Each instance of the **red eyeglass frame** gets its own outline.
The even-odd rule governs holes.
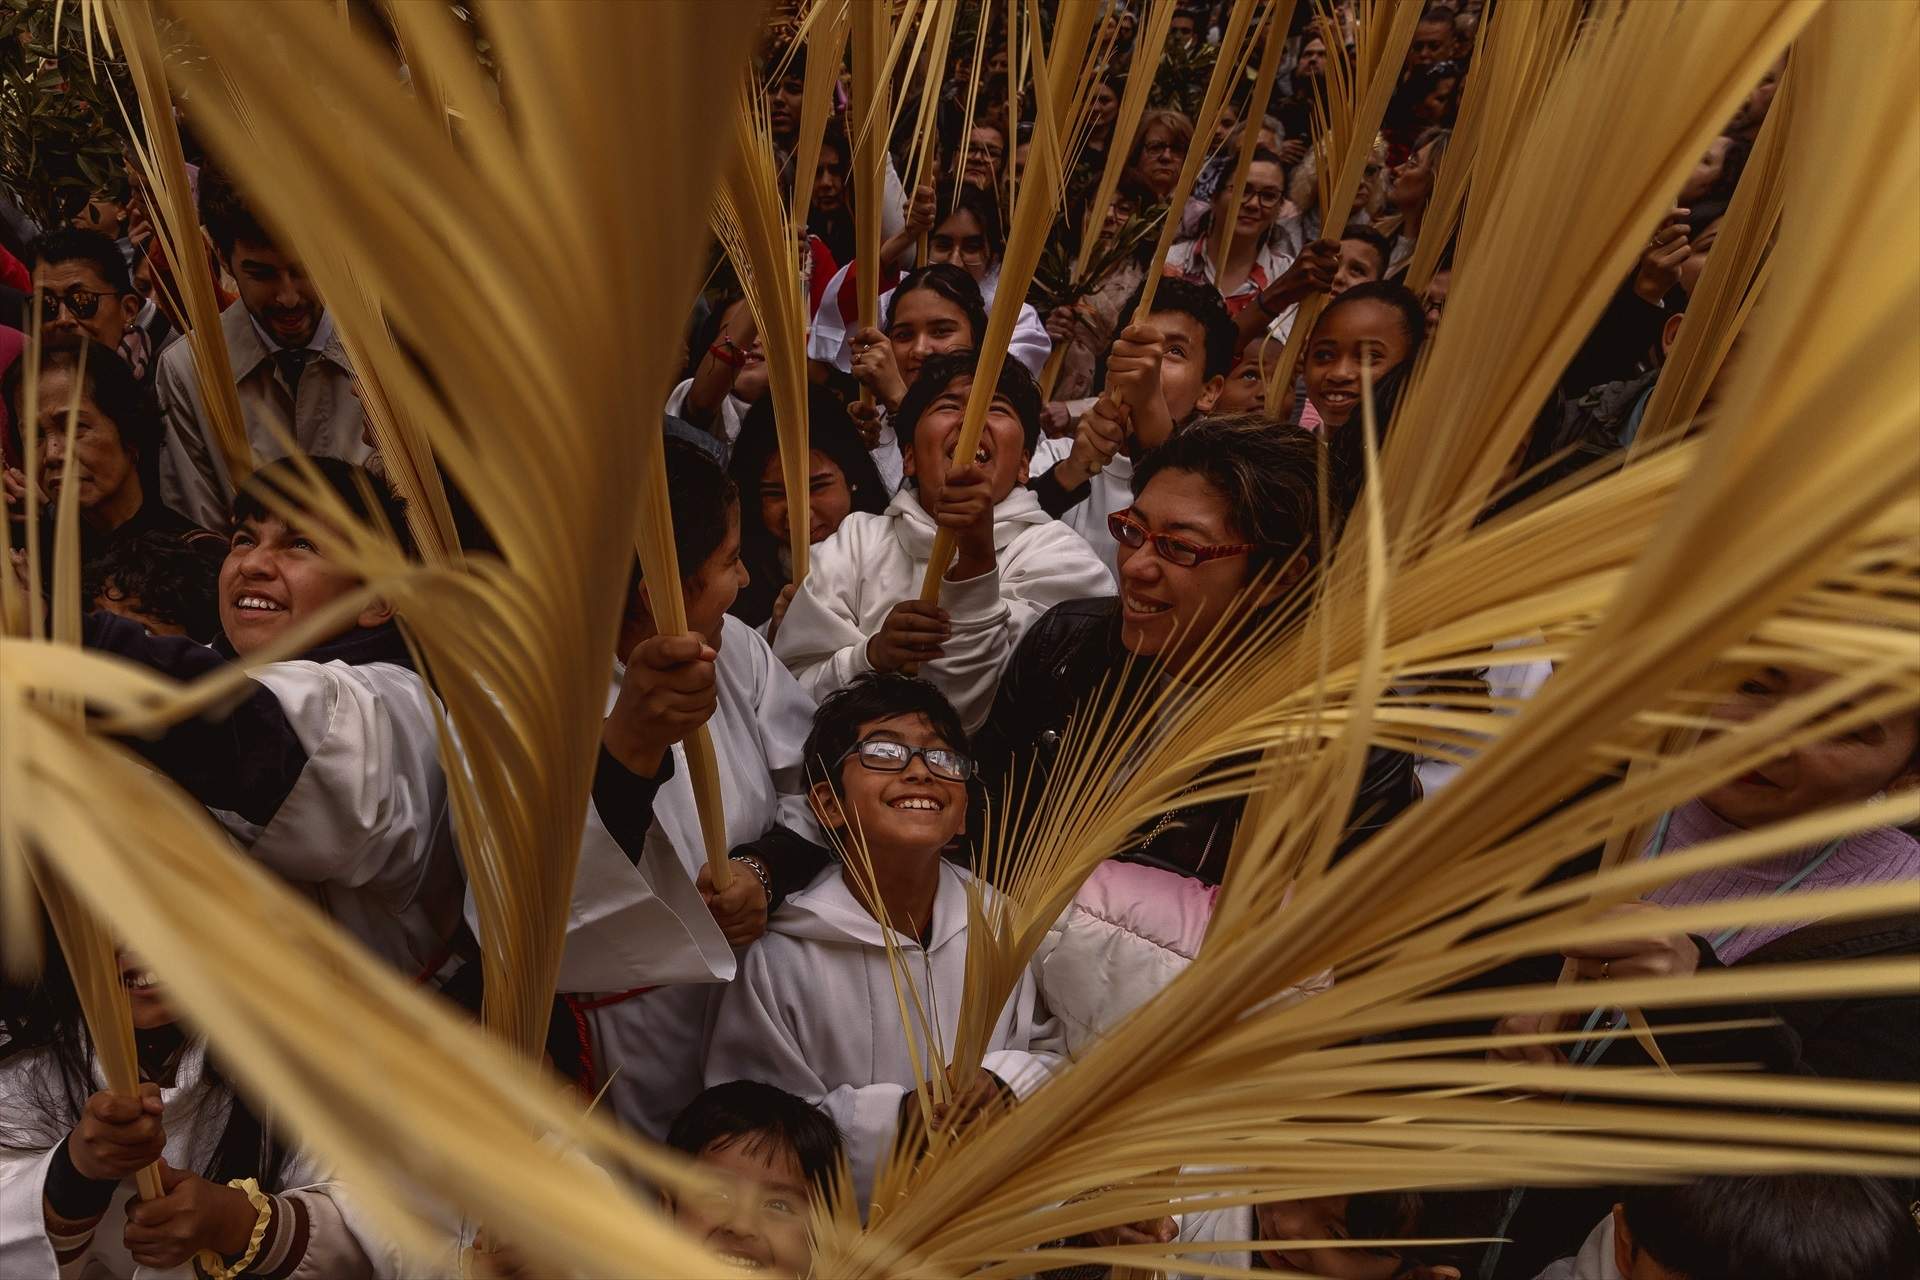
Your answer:
[[[1110,533],[1118,543],[1135,550],[1151,542],[1160,558],[1179,567],[1194,567],[1215,560],[1248,554],[1255,549],[1255,543],[1202,545],[1177,536],[1153,531],[1123,510],[1109,514],[1108,520]],[[1139,545],[1129,542],[1122,530],[1138,530],[1141,537]],[[1186,548],[1195,557],[1189,562],[1174,553],[1173,547]]]

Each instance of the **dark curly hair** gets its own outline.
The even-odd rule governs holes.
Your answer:
[[[841,793],[841,762],[859,741],[861,727],[877,720],[910,714],[921,714],[948,749],[970,754],[970,741],[960,716],[942,692],[928,681],[896,672],[863,674],[821,702],[803,750],[809,781],[825,779],[838,797]]]
[[[111,539],[103,552],[85,565],[83,597],[90,602],[105,596],[137,602],[141,615],[182,629],[188,637],[209,644],[220,631],[218,604],[218,576],[228,545],[216,535],[198,532],[185,537],[166,532],[152,530]]]

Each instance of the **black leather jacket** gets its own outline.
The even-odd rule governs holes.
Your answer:
[[[1012,789],[1030,808],[1037,805],[1044,775],[1050,772],[1069,721],[1107,682],[1123,682],[1122,698],[1138,698],[1151,692],[1152,664],[1132,663],[1121,641],[1118,600],[1108,597],[1062,603],[1031,624],[1002,676],[991,715],[974,742],[983,781],[997,792],[1006,778],[1024,778],[1037,769],[1032,786]],[[1193,806],[1176,812],[1126,857],[1219,884],[1245,802],[1237,799]],[[1412,803],[1419,796],[1411,757],[1398,751],[1373,749],[1341,849],[1350,850]],[[996,821],[1014,820],[1015,814],[1000,814]]]

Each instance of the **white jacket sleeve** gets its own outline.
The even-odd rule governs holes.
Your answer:
[[[1038,378],[1052,349],[1052,342],[1035,308],[1029,304],[1023,304],[1009,342],[1008,353]]]
[[[942,582],[940,604],[950,615],[952,631],[941,658],[926,668],[954,704],[970,733],[978,729],[988,716],[1001,674],[1029,624],[1049,609],[1063,601],[1113,594],[1113,581],[1084,539],[1059,521],[1048,521],[1027,531],[1001,551],[996,569],[972,579]]]
[[[395,667],[389,680],[375,667],[359,668],[302,661],[272,664],[254,676],[275,695],[307,754],[307,763],[292,791],[252,844],[252,855],[291,881],[375,888],[407,901],[422,876],[433,833],[446,808],[446,783],[439,764],[437,734],[424,685],[413,675]]]
[[[0,1275],[53,1277],[60,1274],[52,1242],[48,1237],[43,1207],[45,1183],[52,1147],[39,1152],[0,1149]]]
[[[1030,963],[1014,992],[1002,1017],[1002,1048],[986,1053],[982,1066],[1006,1084],[1018,1099],[1025,1100],[1068,1064],[1061,1022],[1049,1014],[1040,998],[1035,966]]]
[[[793,599],[771,647],[804,691],[815,703],[850,683],[855,677],[873,669],[867,657],[867,636],[860,625],[858,520],[850,520],[811,550],[808,575]]]

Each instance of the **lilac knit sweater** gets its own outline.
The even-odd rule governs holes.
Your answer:
[[[1848,838],[1819,869],[1791,891],[1892,884],[1920,911],[1920,842],[1897,828],[1879,828]],[[1647,899],[1670,908],[1740,898],[1770,896],[1820,852],[1811,847],[1766,861],[1699,873],[1648,893]],[[1697,800],[1675,810],[1662,852],[1672,852],[1740,831]],[[1722,963],[1733,964],[1759,948],[1811,922],[1777,924],[1741,930],[1714,948]]]

